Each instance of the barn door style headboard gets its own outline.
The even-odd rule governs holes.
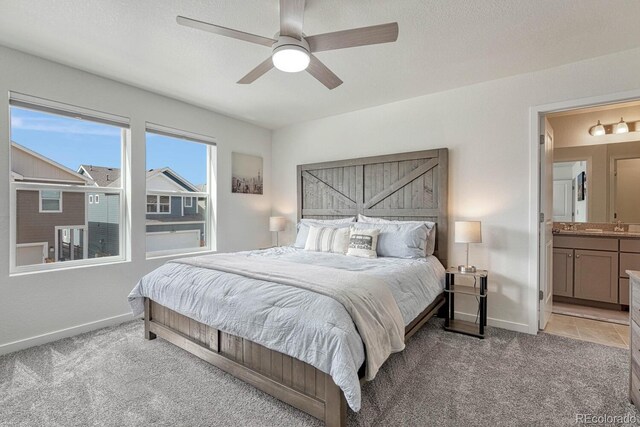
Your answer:
[[[394,220],[415,221],[431,221],[436,223],[436,255],[443,265],[447,268],[448,204],[448,149],[439,149],[301,165],[297,166],[298,218],[321,219],[333,219],[355,216],[359,213],[368,216]]]

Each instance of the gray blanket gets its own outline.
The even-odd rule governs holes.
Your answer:
[[[249,260],[226,254],[219,254],[214,256],[195,257],[182,259],[173,262],[235,274],[254,279],[273,282],[304,289],[330,297],[342,304],[350,315],[354,322],[365,346],[366,354],[365,380],[372,380],[390,354],[404,349],[404,324],[401,312],[387,284],[379,278],[359,272],[347,271],[313,265],[306,265],[278,260],[254,258]]]

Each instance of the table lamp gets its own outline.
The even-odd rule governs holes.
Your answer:
[[[469,243],[482,243],[481,230],[481,221],[456,221],[454,230],[455,240],[456,243],[466,243],[467,246],[466,251],[466,265],[458,265],[458,271],[465,273],[473,273],[476,271],[476,267],[469,264]]]
[[[278,216],[271,216],[269,220],[269,230],[273,232],[276,232],[276,246],[279,246],[279,232],[285,230],[286,221],[284,217]]]

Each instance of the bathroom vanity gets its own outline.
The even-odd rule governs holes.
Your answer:
[[[640,234],[636,233],[605,231],[595,232],[575,231],[555,231],[554,237],[553,272],[554,301],[589,305],[620,310],[630,305],[629,284],[629,276],[626,270],[640,270]]]

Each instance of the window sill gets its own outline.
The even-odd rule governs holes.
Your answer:
[[[34,266],[29,266],[17,267],[8,275],[11,277],[17,277],[35,274],[48,273],[71,270],[98,267],[102,267],[129,263],[132,261],[122,258],[118,258],[118,259],[106,261],[80,262],[72,265],[56,266],[57,263],[45,264],[38,264]],[[66,261],[70,263],[74,261]]]

